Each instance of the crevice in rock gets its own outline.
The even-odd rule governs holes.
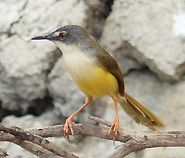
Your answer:
[[[20,23],[19,22],[22,18],[22,16],[20,16],[18,20],[11,23],[9,28],[8,28],[6,32],[0,32],[0,35],[6,34],[9,38],[10,37],[17,34],[14,32],[14,34],[11,30],[14,24]]]
[[[22,115],[20,112],[20,110],[15,110],[11,111],[2,107],[2,103],[0,100],[0,122],[3,121],[1,120],[7,116],[13,115],[19,117],[23,116]]]
[[[19,11],[20,12],[26,9],[27,3],[28,5],[28,0],[27,0],[23,6]]]
[[[6,109],[2,108],[2,102],[0,100],[0,123],[4,117],[11,114],[10,111],[9,111]]]
[[[176,73],[175,74],[172,78],[172,81],[175,83],[181,79],[184,78],[185,74],[185,62],[181,64],[176,68]]]
[[[93,1],[87,0],[86,3],[89,8],[87,11],[87,16],[88,16],[87,20],[86,24],[87,23],[86,27],[87,29],[90,33],[92,35],[96,38],[99,39],[101,37],[102,33],[105,23],[106,18],[107,18],[112,10],[112,7],[114,0],[104,0],[100,1],[100,0]]]
[[[32,106],[29,106],[26,112],[26,113],[23,114],[21,111],[22,110],[14,110],[12,111],[2,108],[1,104],[0,107],[0,121],[7,116],[13,115],[17,117],[21,117],[26,115],[29,114],[36,116],[40,116],[41,115],[45,112],[53,109],[54,107],[52,101],[54,100],[51,97],[47,96],[42,99],[37,99],[33,101]]]
[[[152,74],[155,76],[156,76],[156,77],[160,82],[161,80],[157,74],[151,70],[150,69],[149,67],[145,65],[145,66],[142,67],[138,69],[129,69],[129,71],[123,76],[125,77],[131,75],[133,73],[138,72],[142,74],[143,72],[147,72],[145,73],[149,74],[147,73]]]
[[[53,98],[52,98],[48,95],[46,96],[42,99],[35,99],[33,102],[33,106],[30,106],[27,110],[27,114],[31,114],[35,116],[39,116],[43,114],[45,112],[53,109],[54,107],[53,102]]]
[[[124,77],[129,76],[131,73],[141,71],[147,71],[147,70],[152,72],[153,73],[147,66],[144,66],[138,69],[136,69],[132,68],[134,69],[129,69],[124,75]]]
[[[1,104],[2,104],[0,100],[0,120],[1,122],[3,118],[10,115],[13,115],[17,117],[21,117],[26,115],[29,114],[36,116],[40,116],[41,115],[45,112],[53,109],[54,107],[53,102],[53,98],[48,95],[47,95],[42,99],[38,98],[38,99],[33,100],[29,107],[27,108],[25,112],[21,112],[23,111],[21,109],[15,110],[9,110],[2,107]]]

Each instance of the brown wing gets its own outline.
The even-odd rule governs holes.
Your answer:
[[[122,73],[117,63],[113,57],[106,51],[102,48],[100,46],[100,50],[98,50],[102,52],[101,53],[97,53],[96,55],[99,60],[99,63],[102,68],[109,72],[116,77],[116,78],[118,82],[119,88],[119,92],[122,97],[124,94],[124,82],[123,78]]]

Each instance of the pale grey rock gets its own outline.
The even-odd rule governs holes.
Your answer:
[[[60,52],[56,51],[56,46],[48,41],[29,41],[31,37],[47,34],[57,28],[67,24],[79,24],[93,32],[94,28],[102,27],[103,20],[97,24],[98,20],[91,19],[90,17],[96,16],[96,6],[99,10],[98,14],[101,14],[101,2],[107,1],[96,1],[91,2],[74,0],[66,1],[43,1],[22,1],[18,0],[9,2],[1,0],[0,5],[4,7],[0,12],[9,17],[3,16],[0,17],[1,26],[0,39],[0,99],[2,106],[11,110],[17,110],[21,109],[25,111],[35,99],[41,99],[47,95],[47,90],[54,101],[55,107],[54,112],[44,114],[39,117],[28,116],[19,118],[10,116],[4,119],[3,123],[7,125],[13,125],[25,128],[46,126],[56,124],[61,124],[65,122],[64,117],[61,117],[60,112],[63,116],[68,117],[84,104],[85,96],[72,80],[65,67],[62,58],[59,57]],[[145,64],[162,79],[175,80],[181,76],[184,60],[184,49],[182,44],[184,37],[184,2],[179,0],[177,1],[149,1],[144,0],[134,1],[116,0],[114,2],[113,11],[108,18],[101,41],[101,45],[110,53],[115,57],[119,64],[125,77],[126,92],[138,100],[145,106],[159,116],[165,122],[166,128],[162,131],[177,130],[184,130],[184,100],[185,81],[184,80],[176,84],[170,84],[159,80],[156,75],[147,70],[141,71],[132,71],[128,73],[130,69],[139,69]],[[111,141],[103,140],[96,138],[86,137],[70,143],[65,138],[49,138],[56,144],[80,156],[87,157],[107,157],[116,150]],[[95,101],[75,117],[73,121],[83,123],[89,123],[88,118],[91,115],[100,117],[113,122],[115,115],[114,103],[110,97],[104,97],[102,98],[95,98]],[[146,149],[142,154],[144,158],[152,157],[184,157],[184,148],[157,148],[155,149]],[[137,130],[148,130],[147,127],[141,126],[137,124],[129,117],[124,112],[119,105],[120,125]],[[28,154],[28,152],[14,145],[10,148],[10,143],[2,142],[0,146],[6,149],[11,156],[18,157],[35,157],[31,154],[22,156],[22,152]],[[139,154],[132,153],[128,158],[138,157]],[[99,30],[95,30],[96,37],[99,35]],[[94,9],[91,13],[90,8]]]
[[[142,64],[145,64],[163,80],[174,81],[179,80],[183,73],[185,68],[185,53],[184,40],[185,24],[182,22],[185,16],[185,5],[184,1],[180,0],[169,0],[159,1],[161,0],[154,1],[140,0],[136,1],[132,0],[127,1],[125,0],[116,0],[112,8],[113,11],[107,19],[106,23],[101,40],[102,46],[110,52],[115,53],[122,53],[131,57],[133,57]],[[128,47],[130,48],[128,51]]]
[[[24,129],[29,128],[38,128],[42,127],[51,126],[59,123],[59,121],[58,117],[60,117],[60,113],[55,109],[48,111],[42,114],[41,116],[37,117],[32,115],[28,115],[20,117],[10,116],[5,117],[2,121],[2,124],[6,126],[17,126]]]
[[[63,1],[65,0],[59,1],[51,0],[47,2],[43,0],[38,1],[34,1],[28,0],[23,9],[19,11],[20,18],[18,22],[13,25],[11,31],[20,35],[22,38],[27,39],[38,34],[44,34],[52,31],[62,26],[71,24],[76,25],[80,25],[88,29],[91,34],[97,38],[99,38],[102,32],[102,31],[106,17],[108,16],[111,10],[111,2],[108,0],[101,0],[87,1],[77,0]]]
[[[47,72],[51,69],[52,65],[55,61],[56,53],[52,53],[56,48],[50,43],[43,47],[42,42],[37,44],[37,48],[35,42],[27,42],[22,39],[16,35],[5,39],[1,42],[0,49],[0,70],[1,74],[0,81],[0,99],[2,102],[2,106],[7,109],[12,110],[17,110],[21,109],[24,113],[27,108],[33,100],[40,98],[41,100],[46,94],[46,87],[45,83],[47,78]]]
[[[88,11],[86,13],[87,17],[88,17],[86,21],[86,28],[91,34],[92,35],[98,39],[101,37],[102,33],[105,23],[106,18],[107,18],[111,11],[112,3],[113,5],[113,0],[85,0],[84,2],[86,3],[88,7]]]
[[[12,28],[12,32],[15,33],[19,34],[22,38],[27,39],[29,39],[34,36],[39,35],[43,35],[52,31],[53,31],[58,28],[65,25],[72,24],[80,25],[84,26],[85,24],[86,15],[87,7],[84,2],[84,1],[73,0],[67,1],[61,0],[63,1],[57,1],[53,0],[47,1],[43,0],[37,1],[33,1],[29,0],[26,5],[24,9],[20,11],[20,15],[22,15],[22,17],[19,21],[18,23],[14,24]]]
[[[0,80],[0,98],[2,101],[2,106],[10,110],[17,110],[21,109],[24,113],[33,101],[33,100],[38,99],[42,99],[46,94],[47,90],[46,86],[47,74],[51,69],[54,64],[58,55],[54,53],[56,46],[50,42],[42,41],[28,41],[33,37],[39,35],[44,35],[52,31],[61,26],[69,24],[74,24],[81,25],[85,27],[88,20],[92,15],[86,12],[93,12],[89,9],[94,7],[91,6],[99,6],[103,4],[98,2],[90,5],[87,2],[75,0],[67,1],[57,1],[53,0],[49,1],[22,1],[16,0],[9,5],[9,3],[2,1],[1,5],[4,6],[2,12],[6,15],[11,15],[16,14],[14,16],[10,16],[7,21],[7,16],[2,16],[0,20],[8,26],[8,27],[3,26],[4,30],[4,34],[0,38],[2,42],[0,46],[0,69],[2,76]],[[9,7],[14,7],[10,12]],[[87,27],[90,29],[90,26]]]
[[[24,7],[26,3],[26,0],[10,0],[12,1],[1,0],[0,3],[1,8],[0,11],[0,16],[1,14],[0,21],[0,34],[5,33],[10,31],[8,30],[12,28],[11,27],[12,23],[16,23],[20,18],[20,12]]]
[[[2,102],[2,106],[10,110],[22,110],[23,113],[25,113],[27,109],[32,103],[33,106],[33,100],[38,99],[43,99],[47,94],[47,88],[46,86],[47,76],[59,56],[60,51],[54,51],[57,49],[55,45],[48,41],[30,41],[31,37],[40,35],[44,35],[55,29],[64,25],[70,24],[85,25],[87,7],[83,1],[74,0],[70,1],[58,1],[52,0],[47,2],[43,0],[39,1],[30,1],[32,0],[25,1],[15,0],[10,6],[10,10],[13,6],[14,8],[10,11],[10,15],[15,13],[16,14],[7,20],[7,16],[1,16],[1,20],[3,24],[3,29],[4,33],[0,37],[1,42],[0,45],[0,70],[1,74],[0,83],[0,99]],[[9,15],[9,2],[2,1],[0,4],[2,5],[4,15]]]
[[[141,64],[136,60],[128,56],[123,54],[124,53],[113,53],[109,52],[114,58],[117,62],[120,68],[123,75],[124,76],[131,70],[137,70],[142,68],[143,67],[145,66]]]
[[[8,142],[0,142],[0,146],[5,149],[6,149],[8,154],[11,156],[8,157],[4,157],[7,158],[38,158],[38,157],[32,154],[20,147],[12,143]]]

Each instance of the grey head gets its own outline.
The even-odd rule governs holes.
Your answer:
[[[85,29],[80,26],[76,25],[67,25],[62,27],[45,36],[38,36],[31,39],[32,40],[41,40],[46,39],[52,41],[57,44],[57,43],[61,42],[66,44],[67,45],[78,45],[80,44],[85,46],[90,45],[97,43],[97,42]]]

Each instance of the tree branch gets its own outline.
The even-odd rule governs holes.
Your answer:
[[[59,156],[55,155],[52,153],[33,143],[29,142],[27,142],[12,135],[8,133],[4,133],[2,132],[0,133],[0,137],[1,141],[3,138],[3,141],[7,141],[11,142],[20,146],[31,153],[41,158],[48,158],[52,157],[57,158],[62,158]]]
[[[12,126],[11,128],[8,128],[0,124],[0,130],[7,133],[12,135],[12,139],[10,135],[9,135],[8,139],[10,139],[7,141],[10,141],[18,145],[19,145],[34,154],[40,157],[42,157],[44,158],[49,156],[58,158],[59,156],[63,157],[72,158],[78,158],[78,157],[61,148],[57,146],[53,143],[48,140],[41,137],[33,134],[20,128]],[[49,150],[52,153],[48,153]],[[47,150],[44,150],[45,149]]]
[[[142,150],[146,148],[163,147],[185,147],[185,132],[183,131],[160,132],[146,131],[136,131],[125,128],[120,126],[116,140],[117,141],[124,142],[124,144],[117,149],[109,158],[118,158],[123,157],[129,154],[134,151]],[[0,131],[5,131],[0,133],[0,141],[8,141],[13,142],[17,144],[18,143],[14,141],[15,137],[19,143],[21,139],[25,144],[25,141],[30,143],[30,142],[40,146],[50,152],[60,156],[65,153],[68,153],[66,157],[75,156],[67,152],[45,139],[43,138],[52,137],[59,137],[63,136],[63,125],[51,126],[43,128],[33,129],[29,129],[23,130],[16,127],[12,127],[8,128],[0,124]],[[102,119],[95,117],[90,117],[90,119],[105,125],[108,127],[96,126],[92,125],[80,124],[73,124],[73,128],[75,135],[88,135],[108,140],[112,140],[113,136],[111,134],[108,138],[109,125],[110,127],[111,123]],[[63,151],[64,153],[59,153]]]

